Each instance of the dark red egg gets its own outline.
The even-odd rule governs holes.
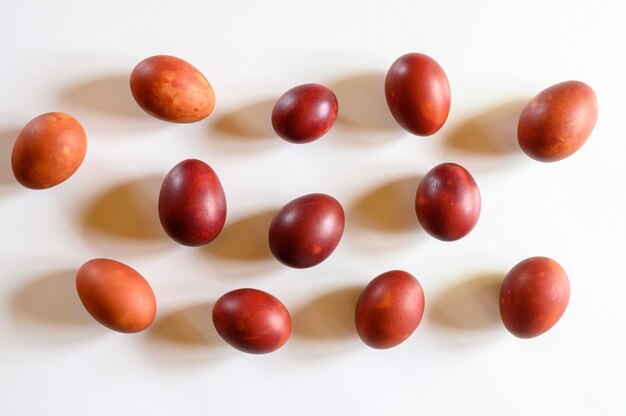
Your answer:
[[[289,142],[298,144],[311,142],[323,136],[333,125],[336,119],[338,110],[338,104],[336,96],[330,89],[318,84],[303,84],[289,90],[277,100],[272,113],[272,124],[275,131],[280,137]]]
[[[330,196],[323,194],[309,194],[291,201],[278,212],[272,221],[269,232],[269,243],[272,254],[282,263],[293,268],[306,268],[314,266],[328,258],[338,245],[344,231],[345,219],[343,208],[337,200]]]
[[[530,338],[543,334],[555,325],[565,312],[570,296],[570,287],[567,275],[563,268],[554,260],[544,257],[531,257],[519,263],[511,269],[502,283],[500,294],[500,312],[503,323],[509,332],[520,338]]]
[[[219,335],[231,346],[241,351],[253,354],[263,354],[273,352],[282,346],[287,340],[291,331],[291,319],[288,310],[276,297],[257,289],[238,289],[225,294],[217,300],[212,311],[212,320]]]
[[[199,160],[190,159],[179,163],[168,173],[164,180],[160,191],[158,208],[161,224],[168,235],[178,243],[189,246],[197,246],[207,244],[216,238],[223,228],[226,218],[226,198],[221,184],[218,177],[211,167]]]
[[[415,206],[417,217],[422,226],[431,236],[444,241],[454,241],[466,236],[475,226],[479,218],[481,207],[481,196],[477,185],[470,173],[461,166],[453,163],[445,163],[437,166],[428,172],[421,181],[417,190]]]
[[[388,71],[385,81],[385,93],[388,106],[393,116],[401,127],[413,134],[421,136],[429,136],[438,131],[444,124],[448,116],[451,103],[451,95],[449,82],[445,73],[439,64],[427,55],[416,53],[410,53],[402,56],[393,63]]]
[[[361,293],[356,306],[355,321],[358,334],[364,343],[373,348],[382,349],[394,347],[405,341],[416,329],[421,321],[424,310],[424,295],[421,285],[415,277],[404,271],[395,270],[384,273],[372,280]]]

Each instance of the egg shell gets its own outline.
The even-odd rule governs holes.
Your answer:
[[[387,349],[398,345],[405,341],[416,329],[421,321],[423,315],[425,302],[424,295],[421,285],[415,277],[405,271],[395,270],[381,274],[370,282],[362,292],[357,302],[355,317],[357,333],[364,343],[373,348],[380,349]]]
[[[272,124],[275,131],[280,137],[289,142],[302,144],[316,140],[328,132],[335,122],[338,111],[338,103],[335,94],[328,88],[318,84],[303,84],[289,90],[278,99],[273,109],[272,116]]]
[[[444,241],[454,241],[466,236],[475,226],[479,218],[481,209],[481,196],[477,185],[470,173],[462,166],[452,163],[445,163],[437,166],[429,171],[421,180],[417,190],[415,206],[416,214],[421,225],[431,236]]]
[[[447,76],[439,64],[427,55],[419,53],[409,53],[398,58],[391,66],[385,78],[385,92],[387,103],[392,115],[401,127],[413,134],[421,136],[429,136],[438,131],[444,124],[450,111],[451,99],[450,85]]]
[[[226,220],[226,198],[220,181],[217,175],[210,166],[200,160],[188,159],[177,164],[167,175],[163,181],[159,197],[158,207],[161,224],[168,235],[174,240],[181,244],[189,246],[198,246],[206,244],[214,240],[222,230]]]
[[[26,124],[17,137],[13,148],[11,160],[13,173],[18,182],[27,188],[36,189],[46,189],[62,183],[74,174],[83,162],[86,153],[87,143],[86,135],[82,126],[73,116],[60,112],[51,112],[37,116]]]
[[[568,278],[563,268],[555,261],[546,257],[531,257],[519,263],[511,269],[502,283],[500,294],[500,312],[503,323],[509,332],[520,338],[530,338],[538,336],[546,332],[556,324],[565,312],[570,296],[570,287]]]
[[[212,312],[212,320],[219,335],[231,346],[241,351],[253,354],[264,354],[272,352],[281,347],[288,340],[291,330],[291,317],[286,307],[273,295],[257,289],[244,288],[229,292],[220,297],[214,305]]]
[[[328,258],[339,244],[344,230],[345,222],[345,216],[341,204],[331,196],[318,193],[305,195],[294,200],[285,205],[275,216],[270,226],[269,235],[269,243],[272,254],[282,263],[292,268],[306,268],[314,266]]]
[[[124,264],[114,260],[101,258],[88,261],[79,268],[76,277],[76,288],[82,304],[93,318],[106,327],[118,332],[133,333],[144,330],[153,322],[156,312],[156,300],[152,289],[147,281],[134,269]]]
[[[529,157],[542,162],[552,162],[564,159],[576,152],[587,141],[596,123],[598,114],[598,105],[596,96],[592,88],[580,81],[567,81],[552,86],[544,90],[534,97],[526,106],[521,113],[518,125],[518,141],[521,148]]]
[[[179,58],[165,55],[158,55],[143,59],[133,70],[130,77],[130,86],[133,97],[140,107],[149,114],[161,120],[180,123],[190,123],[199,121],[210,115],[214,109],[215,103],[215,94],[211,85],[201,72],[189,63]]]

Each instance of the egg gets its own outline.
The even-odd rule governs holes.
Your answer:
[[[477,185],[470,173],[460,165],[452,163],[445,163],[437,166],[429,171],[421,180],[416,193],[415,208],[417,217],[424,230],[433,237],[445,241],[454,241],[466,236],[475,226],[479,218],[481,209],[481,196]]]
[[[451,103],[450,85],[447,76],[439,64],[427,55],[418,53],[409,53],[398,58],[391,66],[385,78],[385,92],[387,103],[392,115],[400,126],[414,135],[427,136],[434,134],[442,127],[448,116]]]
[[[212,320],[219,335],[231,346],[241,351],[253,354],[263,354],[273,352],[285,344],[289,337],[291,330],[291,319],[287,308],[274,296],[261,290],[246,288],[232,291],[225,294],[218,299],[214,305],[212,312]]]
[[[363,290],[357,302],[355,314],[355,322],[358,335],[365,344],[375,349],[387,349],[398,345],[405,341],[416,329],[421,321],[423,315],[425,302],[424,295],[421,285],[415,277],[407,272],[398,270],[394,270],[381,274],[370,282]]]
[[[101,258],[91,260],[82,265],[79,269],[76,276],[76,288],[81,301],[85,308],[94,319],[106,327],[115,331],[126,333],[134,333],[146,329],[153,322],[156,312],[156,300],[152,289],[147,281],[134,269],[124,264],[114,260]]]
[[[565,312],[570,296],[570,287],[568,278],[563,268],[555,261],[546,257],[533,257],[520,262],[510,270],[502,283],[499,302],[501,319],[509,332],[520,338],[530,338],[538,336],[546,332],[556,324]]]
[[[552,86],[542,91],[531,100],[523,110],[520,116],[518,126],[518,141],[521,148],[529,157],[542,162],[552,162],[564,159],[576,152],[587,141],[596,123],[598,112],[597,98],[591,87],[581,81],[567,81]]]
[[[27,188],[36,189],[46,189],[62,183],[73,175],[81,165],[85,157],[87,145],[86,135],[82,126],[73,116],[60,112],[52,112],[37,116],[26,124],[17,137],[13,148],[11,160],[13,173],[18,182]]]
[[[189,63],[179,58],[165,55],[157,55],[145,59],[135,66],[130,77],[130,86],[133,97],[139,106],[150,115],[165,121],[180,123],[190,123],[199,121],[209,116],[215,108],[215,94],[211,85],[201,72]]]
[[[282,263],[292,268],[306,268],[314,266],[320,263],[330,256],[339,243],[343,233],[345,224],[345,216],[341,204],[331,196],[317,193],[305,195],[294,200],[285,205],[276,215],[272,221],[269,232],[269,243],[272,254]]]
[[[332,127],[336,119],[338,111],[338,104],[336,96],[330,89],[318,84],[304,84],[290,89],[277,100],[272,113],[272,124],[276,133],[285,140],[292,143],[308,143],[321,137]]]
[[[198,246],[206,244],[214,240],[222,230],[226,219],[226,198],[220,181],[217,175],[211,167],[202,161],[194,159],[189,159],[181,162],[171,169],[163,181],[159,196],[158,207],[160,221],[166,233],[175,241],[186,246]]]

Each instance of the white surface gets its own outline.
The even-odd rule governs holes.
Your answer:
[[[364,1],[270,2],[188,1],[92,2],[55,0],[6,3],[0,15],[2,50],[0,109],[1,160],[0,415],[80,415],[406,414],[611,415],[626,414],[623,392],[626,357],[623,262],[625,221],[623,101],[626,92],[625,7],[622,2],[468,2]],[[588,143],[570,159],[549,165],[531,161],[515,148],[514,134],[520,103],[551,84],[570,79],[584,80],[596,90],[600,108],[599,121]],[[227,229],[211,248],[185,248],[164,237],[155,213],[160,180],[177,162],[190,157],[203,159],[219,172],[229,203]],[[548,334],[532,340],[517,340],[500,325],[497,307],[497,280],[518,261],[533,255],[548,255],[561,263],[570,275],[572,299],[562,320]],[[267,211],[309,192],[327,192],[342,201],[348,220],[342,244],[326,262],[307,270],[288,270],[266,254]],[[95,324],[81,307],[73,288],[73,273],[84,261],[96,257],[111,257],[137,268],[151,283],[158,299],[158,315],[153,328],[136,335],[116,334]],[[10,171],[10,153],[16,132],[30,119],[46,111],[66,111],[81,120],[90,139],[87,158],[75,177],[48,191],[32,191],[17,186]],[[148,117],[135,106],[127,87],[128,72],[143,58],[162,53],[179,56],[197,66],[213,84],[217,97],[216,111],[208,120],[192,125],[172,125]],[[424,287],[427,302],[423,323],[407,342],[389,351],[371,350],[359,341],[351,327],[353,291],[383,271],[398,268],[415,273]],[[431,138],[414,138],[394,125],[383,102],[382,79],[396,57],[411,51],[428,53],[440,63],[450,78],[453,101],[448,123]],[[417,178],[442,161],[460,162],[473,173],[483,195],[483,211],[476,229],[466,238],[453,244],[436,241],[421,231],[411,209]],[[241,353],[218,340],[210,320],[211,303],[230,289],[252,286],[276,294],[291,310],[295,328],[289,342],[276,353],[260,357]],[[273,101],[287,89],[305,82],[322,82],[337,91],[342,118],[327,136],[313,144],[298,146],[281,141],[272,132],[268,120]],[[484,144],[465,152],[449,143],[467,137]]]

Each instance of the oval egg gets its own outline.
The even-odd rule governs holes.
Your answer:
[[[593,90],[586,84],[579,81],[568,81],[551,86],[541,92],[528,103],[521,114],[518,125],[518,141],[521,148],[529,157],[542,162],[552,162],[564,159],[577,151],[587,140],[591,134],[597,120],[598,108],[597,99]]]
[[[194,159],[189,159],[179,163],[168,173],[163,182],[159,196],[158,208],[161,224],[168,235],[174,240],[181,244],[189,246],[197,246],[206,244],[214,240],[222,230],[226,219],[226,198],[219,178],[212,168],[202,161]]]
[[[391,66],[385,78],[385,93],[388,106],[394,118],[401,127],[413,134],[421,136],[428,136],[433,134],[441,128],[448,117],[451,101],[450,85],[447,76],[439,64],[427,55],[416,53],[409,53],[398,58]]]
[[[253,354],[263,354],[273,352],[282,346],[287,340],[291,331],[291,319],[287,308],[275,297],[268,293],[255,289],[238,289],[225,294],[217,300],[212,311],[212,320],[219,335],[231,346],[241,351]]]
[[[153,321],[156,313],[156,300],[152,289],[146,280],[134,269],[122,263],[108,259],[93,259],[82,265],[76,274],[76,286],[78,294],[83,305],[93,318],[103,325],[115,331],[126,333],[133,333],[141,331],[148,327]]]
[[[67,114],[59,112],[52,112],[38,116],[26,124],[19,134],[14,145],[11,158],[12,169],[15,177],[19,183],[28,188],[35,189],[46,189],[64,182],[76,172],[82,163],[86,154],[87,142],[85,132],[81,124],[74,118]]]
[[[422,319],[425,301],[422,287],[415,277],[404,271],[395,270],[381,274],[369,283],[362,292],[357,302],[355,317],[357,333],[364,343],[373,348],[384,349],[396,346],[403,342],[415,331]]]
[[[288,266],[296,268],[306,268],[314,266],[320,263],[330,256],[339,243],[343,233],[345,224],[345,217],[343,209],[338,201],[330,196],[323,194],[309,194],[291,201],[278,212],[271,223],[269,233],[269,243],[272,254],[282,263]]]
[[[503,323],[509,332],[520,338],[530,338],[543,334],[555,325],[564,313],[568,304],[570,295],[570,287],[568,278],[563,268],[555,261],[546,257],[531,257],[519,263],[511,269],[502,283],[500,294],[500,312]]]
[[[140,62],[133,70],[130,77],[130,86],[133,97],[139,106],[149,114],[162,120],[180,123],[190,123],[200,121],[211,114],[215,105],[215,95],[212,86],[200,71],[186,61],[176,57],[164,55],[160,55],[147,58]]]

